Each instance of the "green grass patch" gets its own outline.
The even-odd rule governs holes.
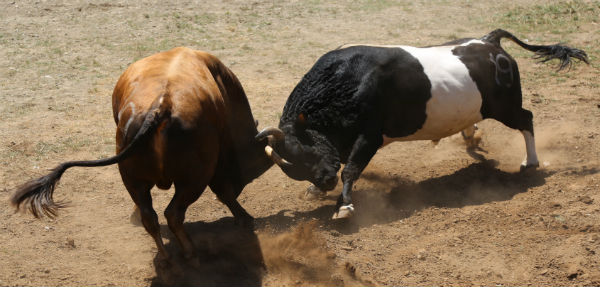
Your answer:
[[[597,22],[600,14],[600,1],[590,1],[574,0],[572,1],[562,1],[538,5],[528,6],[519,6],[507,11],[495,15],[496,21],[502,23],[503,27],[518,32],[547,31],[553,34],[560,35],[566,33],[575,32],[581,23]]]
[[[376,12],[381,11],[388,8],[396,6],[411,6],[412,4],[410,1],[402,2],[390,0],[364,0],[360,1],[356,1],[352,6],[360,10],[368,12]]]

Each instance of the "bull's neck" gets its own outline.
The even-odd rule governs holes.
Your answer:
[[[239,149],[238,160],[240,176],[240,180],[244,186],[263,174],[274,164],[270,158],[266,155],[265,151],[266,141],[257,142],[253,141],[245,145],[245,148]]]

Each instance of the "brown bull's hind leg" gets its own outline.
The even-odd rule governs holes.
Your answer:
[[[207,185],[206,182],[199,183],[195,182],[175,182],[176,191],[172,199],[164,212],[166,218],[170,229],[174,234],[183,249],[184,257],[188,259],[195,257],[195,248],[190,238],[186,232],[183,225],[185,218],[185,214],[188,207],[199,198],[204,191]]]
[[[228,207],[234,216],[236,224],[245,227],[249,229],[253,229],[254,218],[241,206],[237,200],[237,196],[241,193],[241,189],[237,190],[232,184],[224,180],[211,184],[211,188],[218,198],[222,202]]]
[[[157,246],[159,253],[164,259],[168,261],[170,260],[170,256],[166,250],[161,236],[160,227],[158,221],[158,217],[152,206],[152,200],[150,191],[153,185],[152,183],[141,181],[132,180],[125,177],[122,178],[125,186],[140,212],[142,223],[146,230],[153,238]]]

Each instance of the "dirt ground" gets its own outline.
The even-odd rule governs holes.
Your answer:
[[[55,286],[226,285],[265,286],[458,285],[600,286],[600,63],[599,2],[595,1],[417,1],[206,1],[22,1],[4,0],[0,2],[0,268],[0,286]],[[246,187],[238,201],[257,219],[254,233],[234,227],[232,215],[208,190],[187,212],[186,226],[202,255],[201,265],[192,269],[181,259],[177,265],[166,269],[158,264],[156,247],[143,228],[129,223],[133,204],[122,184],[116,167],[70,169],[62,178],[54,198],[70,203],[55,220],[38,220],[27,214],[15,214],[7,201],[15,187],[66,160],[103,158],[114,154],[114,127],[110,97],[113,86],[126,67],[137,59],[180,45],[208,51],[222,59],[241,79],[260,127],[276,124],[288,94],[320,55],[345,43],[429,45],[464,37],[479,37],[496,28],[503,28],[532,43],[565,43],[588,51],[592,65],[576,64],[567,72],[557,72],[552,64],[537,64],[528,52],[506,41],[502,44],[517,59],[521,72],[524,108],[533,111],[540,168],[519,173],[519,165],[526,152],[521,134],[489,119],[479,124],[482,140],[479,150],[467,151],[459,135],[443,139],[436,147],[430,142],[393,143],[379,151],[356,184],[354,196],[356,215],[345,223],[330,220],[340,186],[322,198],[310,199],[303,196],[308,183],[292,181],[275,167]],[[154,207],[160,215],[174,192],[154,189]],[[159,216],[168,249],[181,256],[163,217]]]

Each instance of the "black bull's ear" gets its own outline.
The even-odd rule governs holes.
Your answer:
[[[308,125],[308,121],[307,117],[304,113],[300,113],[294,123],[294,128],[298,131],[302,131],[306,129]]]

